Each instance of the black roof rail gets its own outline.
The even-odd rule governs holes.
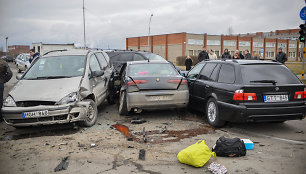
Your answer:
[[[58,52],[67,51],[67,49],[64,49],[60,50],[53,50],[49,51],[42,55],[44,56],[50,53],[54,52]]]
[[[233,59],[232,58],[232,62],[237,63],[238,63],[237,60]]]

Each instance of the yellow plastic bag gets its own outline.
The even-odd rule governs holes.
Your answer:
[[[209,160],[211,156],[214,156],[216,159],[216,153],[211,151],[207,145],[205,140],[200,140],[196,143],[180,151],[177,156],[178,160],[182,163],[196,167],[201,167]]]

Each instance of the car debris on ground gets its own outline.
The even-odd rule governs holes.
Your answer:
[[[67,162],[67,161],[69,157],[69,156],[65,157],[61,160],[61,161],[59,165],[54,169],[54,172],[57,172],[62,170],[66,170],[68,168],[69,162]]]

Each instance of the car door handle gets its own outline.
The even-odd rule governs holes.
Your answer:
[[[209,85],[205,85],[205,88],[209,88],[210,86]]]

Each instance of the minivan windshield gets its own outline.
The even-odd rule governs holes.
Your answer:
[[[128,73],[129,76],[169,76],[178,75],[177,71],[174,68],[171,64],[163,64],[151,63],[149,64],[138,64],[130,65]]]
[[[85,56],[56,56],[54,57],[47,57],[39,58],[31,67],[27,72],[23,78],[24,79],[33,80],[38,79],[42,79],[63,78],[67,78],[71,77],[82,76],[84,73],[86,58]]]
[[[301,83],[295,75],[287,68],[283,65],[259,64],[253,64],[251,65],[241,65],[242,76],[244,84],[265,84],[269,85],[274,84],[280,85],[287,84],[299,84]]]
[[[164,58],[158,55],[151,53],[141,53],[150,60],[166,60]]]

